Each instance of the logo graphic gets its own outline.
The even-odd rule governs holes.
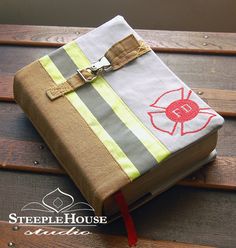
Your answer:
[[[80,202],[74,203],[74,198],[70,195],[62,191],[58,188],[53,191],[45,195],[42,200],[42,203],[38,202],[31,202],[25,205],[21,210],[21,211],[25,211],[29,210],[33,211],[33,210],[37,211],[48,212],[54,213],[52,212],[61,213],[59,212],[66,213],[80,211],[86,210],[95,212],[94,211],[94,210],[89,204],[82,202]]]
[[[88,203],[82,202],[75,202],[74,198],[70,195],[57,188],[44,196],[41,201],[37,201],[31,202],[27,204],[22,207],[21,211],[24,215],[13,213],[9,213],[9,224],[16,224],[20,226],[25,226],[29,227],[36,226],[39,228],[36,230],[28,230],[23,233],[26,235],[88,235],[92,232],[83,230],[77,229],[77,227],[94,227],[100,224],[107,224],[107,216],[96,216],[92,207]],[[54,227],[69,227],[71,228],[62,231],[57,229],[48,231],[42,228],[47,226]]]
[[[210,112],[212,108],[204,108],[199,106],[195,101],[191,100],[192,91],[190,89],[186,94],[186,98],[185,96],[184,87],[177,89],[168,91],[164,93],[159,97],[158,97],[154,103],[149,106],[154,107],[156,111],[148,112],[152,124],[154,128],[160,131],[173,135],[180,129],[181,136],[188,134],[196,133],[204,129],[208,125],[212,118],[216,116],[216,114]]]

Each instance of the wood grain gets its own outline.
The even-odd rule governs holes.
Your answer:
[[[236,115],[236,91],[226,90],[215,89],[201,88],[193,88],[193,89],[199,96],[201,98],[211,107],[217,112],[221,115],[225,117],[235,117]]]
[[[211,89],[203,88],[193,88],[194,91],[210,106],[217,112],[221,115],[225,117],[235,117],[236,115],[236,91],[228,90]],[[13,90],[13,76],[7,75],[9,76],[5,76],[0,74],[0,101],[14,101]]]
[[[159,56],[170,68],[176,75],[182,79],[185,83],[191,87],[207,88],[227,90],[236,90],[235,77],[236,79],[236,60],[234,56],[218,56],[214,55],[208,56],[204,55],[176,54],[161,53]],[[0,46],[0,82],[5,83],[1,78],[7,75],[13,77],[16,71],[35,60],[55,50],[55,48],[41,47]],[[1,99],[9,97],[7,92],[0,90],[0,95]],[[6,83],[10,83],[8,90],[12,92],[12,80]]]
[[[2,73],[1,75],[0,73],[0,101],[14,101],[13,90],[13,77],[15,77],[11,74],[6,74]]]
[[[53,48],[49,48],[27,47],[16,47],[0,46],[0,101],[13,101],[13,82],[14,74],[24,66],[31,63],[33,61],[49,53],[54,50]]]
[[[193,87],[200,87],[221,89],[236,90],[235,77],[236,79],[236,60],[235,56],[227,56],[211,55],[211,56],[199,54],[186,54],[164,53],[159,53],[158,56],[168,65],[173,72],[187,84]],[[55,50],[57,48],[45,47],[13,46],[5,45],[0,47],[0,74],[4,73],[14,75],[16,71],[35,60]]]
[[[17,104],[13,103],[4,102],[0,102],[0,138],[7,137],[11,139],[15,139],[27,141],[27,140],[32,141],[42,142],[42,138],[40,136],[36,131],[32,124]],[[236,153],[236,142],[235,144],[236,136],[235,128],[236,126],[236,122],[235,118],[226,118],[224,125],[220,130],[219,135],[218,149],[221,156],[234,156]]]
[[[217,148],[220,155],[214,164],[205,167],[196,174],[189,177],[181,184],[191,186],[193,181],[195,188],[176,186],[133,212],[134,220],[140,236],[148,239],[163,240],[176,240],[180,242],[202,244],[228,248],[235,247],[236,240],[235,211],[236,198],[235,192],[229,191],[210,190],[197,188],[195,186],[202,187],[206,181],[211,183],[211,188],[217,188],[217,184],[225,180],[231,188],[234,183],[234,171],[228,178],[227,172],[229,166],[235,171],[236,137],[235,127],[236,122],[234,118],[227,118],[224,126],[220,132]],[[48,150],[46,146],[41,150],[40,146],[45,144],[17,105],[0,102],[0,139],[6,141],[4,148],[6,154],[0,155],[5,165],[9,163],[13,166],[17,166],[24,160],[24,166],[35,167],[36,172],[40,167],[50,163],[50,174],[31,173],[26,171],[12,170],[0,170],[0,219],[8,220],[9,213],[18,211],[25,204],[31,201],[40,200],[45,194],[58,187],[80,200],[84,200],[79,191],[68,177],[63,174],[54,174],[54,169],[59,168],[57,162],[53,164],[55,159]],[[192,87],[199,89],[204,88],[202,97],[210,101],[217,106],[220,101],[215,104],[215,96],[208,95],[207,89],[236,90],[235,80],[236,76],[236,60],[234,56],[220,56],[212,54],[235,54],[235,34],[225,34],[182,32],[164,32],[162,37],[159,31],[153,31],[137,30],[153,47],[157,46],[160,52],[168,51],[203,53],[211,53],[211,56],[199,54],[183,54],[163,53],[159,54],[162,60],[185,82]],[[0,27],[0,44],[6,44],[10,41],[11,45],[0,45],[0,95],[4,101],[12,100],[12,88],[7,86],[12,82],[13,74],[25,65],[52,51],[57,47],[79,36],[79,28],[46,27],[33,27],[25,26],[19,27],[9,26],[7,31],[5,25]],[[107,227],[102,227],[99,231],[106,233],[125,236],[123,223],[118,220]],[[16,157],[9,159],[9,153],[15,149],[20,149]],[[0,241],[1,247],[8,247],[2,234]],[[62,241],[57,243],[55,247],[66,247]],[[42,247],[41,242],[37,241],[37,247]],[[227,105],[234,106],[230,99]],[[28,247],[24,242],[21,247]],[[25,47],[26,43],[33,47]],[[146,246],[152,247],[153,242]],[[35,156],[29,156],[32,151]],[[86,28],[80,33],[87,32]],[[41,163],[34,164],[35,160]],[[95,247],[93,242],[90,247]],[[79,238],[75,242],[80,242]],[[69,247],[73,247],[68,243]]]
[[[17,170],[37,172],[42,173],[65,174],[64,170],[59,164],[55,158],[51,153],[47,147],[43,142],[24,141],[0,138],[0,168],[3,169]],[[236,190],[236,157],[218,156],[216,160],[205,166],[201,169],[192,175],[187,178],[182,180],[177,184],[187,186],[207,188],[214,188],[223,189]]]
[[[60,166],[32,125],[20,108],[16,104],[12,103],[2,102],[0,105],[0,165],[1,169],[21,170],[32,171],[40,173],[50,173],[63,174],[64,170]],[[234,129],[236,123],[234,119],[229,119],[220,131],[218,145],[219,155],[216,161],[195,174],[178,183],[180,184],[188,186],[211,188],[217,188],[235,190],[236,188],[236,159],[235,154],[236,150],[235,135]]]
[[[143,30],[136,30],[141,37],[151,46],[154,51],[163,52],[176,52],[199,53],[222,54],[236,54],[236,50],[235,46],[236,40],[236,34],[232,33],[223,33],[201,32],[171,31]],[[69,27],[38,26],[8,25],[2,24],[0,27],[0,44],[5,44],[35,46],[51,46],[58,47],[77,38],[82,35],[93,29],[91,28]]]
[[[208,188],[225,189],[236,190],[236,157],[217,156],[216,160],[206,165],[196,172],[178,183],[180,185],[190,186],[197,187]]]
[[[46,173],[65,174],[65,172],[47,147],[43,142],[24,141],[18,140],[0,138],[0,168],[2,169],[23,170],[35,172]]]
[[[52,51],[51,49],[45,48],[41,49],[37,48],[23,48],[7,47],[1,51],[1,46],[0,49],[0,53],[3,59],[0,61],[0,65],[5,72],[0,72],[0,101],[14,101],[13,94],[13,79],[14,71],[19,69],[26,64]],[[199,87],[194,89],[197,93],[200,92],[204,94],[198,95],[204,100],[214,109],[219,113],[224,116],[236,116],[236,90],[231,90],[215,89],[203,88]],[[171,63],[169,58],[167,55],[167,63]],[[175,66],[178,70],[178,64],[175,63]],[[163,54],[162,57],[165,61],[165,57]],[[194,70],[197,67],[193,65]],[[173,61],[176,57],[172,57]],[[174,72],[177,69],[173,68]],[[12,60],[15,63],[11,63]],[[185,64],[182,64],[184,68]],[[206,74],[211,72],[205,72]],[[206,66],[208,64],[205,62]],[[191,71],[191,68],[188,69]],[[211,85],[214,86],[214,84]]]
[[[15,231],[13,229],[14,225],[8,223],[0,220],[0,224],[1,236],[0,243],[1,247],[6,247],[10,242],[14,243],[16,248],[49,248],[53,247],[74,248],[112,248],[110,247],[122,248],[129,247],[127,243],[127,238],[124,236],[107,235],[103,234],[93,233],[89,235],[80,236],[70,235],[72,236],[65,235],[61,235],[55,236],[51,235],[47,236],[35,236],[37,235],[27,236],[23,234],[28,230],[32,232],[37,230],[42,227],[29,227],[19,226],[19,230]],[[166,241],[151,240],[145,239],[140,238],[136,247],[149,248],[209,248],[214,246],[206,246],[190,244],[176,242]],[[60,228],[43,227],[43,230],[48,232],[56,230],[57,231],[68,231],[68,230]]]
[[[236,202],[236,195],[233,191],[211,190],[188,187],[176,186],[160,195],[138,209],[132,212],[132,216],[136,226],[139,237],[154,240],[165,240],[214,246],[225,248],[231,248],[235,246],[236,240],[236,210],[235,206]],[[80,192],[69,178],[63,175],[43,174],[16,171],[0,170],[0,185],[5,186],[0,188],[0,194],[2,201],[0,201],[0,219],[8,221],[9,217],[9,213],[21,213],[21,208],[26,204],[33,201],[41,202],[45,195],[59,187],[63,191],[73,196],[76,201],[85,201]],[[119,219],[107,225],[89,229],[91,231],[107,234],[126,236],[122,219]],[[43,212],[33,212],[24,213],[22,214],[42,216],[46,214]],[[80,215],[85,215],[81,212]]]

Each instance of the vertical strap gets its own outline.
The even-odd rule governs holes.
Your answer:
[[[105,54],[105,56],[111,64],[112,70],[116,70],[119,69],[131,61],[146,53],[150,51],[151,49],[145,42],[141,40],[137,40],[133,34],[131,34],[113,45]]]
[[[135,246],[136,246],[137,242],[137,236],[135,227],[131,216],[128,209],[128,206],[124,197],[121,191],[119,191],[115,194],[115,198],[117,205],[118,205],[124,221],[128,237],[128,242],[130,247]]]

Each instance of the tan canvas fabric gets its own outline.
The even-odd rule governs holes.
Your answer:
[[[102,214],[102,202],[109,196],[130,182],[128,178],[124,173],[108,151],[89,127],[81,116],[65,97],[58,98],[56,104],[49,100],[45,93],[48,88],[54,85],[51,79],[39,62],[34,62],[17,73],[15,77],[14,88],[14,93],[16,100],[20,105],[28,116],[36,128],[47,143],[52,151],[74,181],[90,204],[95,208],[96,214]]]
[[[195,164],[196,164],[203,160],[215,149],[217,141],[217,131],[204,138],[199,142],[192,145],[188,147],[184,151],[180,152],[159,164],[161,166],[157,166],[140,177],[122,188],[122,191],[131,209],[138,207],[162,192],[163,190],[168,188],[173,185],[181,178],[186,174],[190,174],[191,170],[195,170]],[[113,196],[106,199],[104,205],[104,209],[106,213],[110,216],[118,212],[118,207],[112,203],[114,202]],[[142,199],[141,201],[138,199]]]
[[[112,69],[115,70],[119,69],[123,66],[129,62],[151,50],[149,46],[142,41],[138,41],[134,36],[135,35],[131,34],[117,43],[112,46],[105,54],[105,56],[110,62],[112,66]]]
[[[75,74],[71,77],[65,82],[59,85],[53,86],[46,90],[46,93],[50,100],[54,100],[64,95],[73,91],[86,83],[78,74]],[[91,79],[94,77],[93,73],[86,70],[81,70],[81,72],[84,76],[85,78],[90,80]]]

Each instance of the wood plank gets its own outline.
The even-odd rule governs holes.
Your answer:
[[[191,87],[200,87],[219,89],[236,90],[235,77],[236,79],[236,58],[233,56],[218,56],[214,55],[208,56],[200,55],[178,54],[172,54],[162,53],[158,55],[170,68],[179,77],[188,85]],[[55,50],[55,48],[39,47],[28,47],[6,46],[0,46],[0,77],[7,75],[13,76],[17,70],[37,59]],[[0,97],[4,98],[8,97],[8,92],[0,91]],[[12,80],[8,90],[12,91]]]
[[[234,73],[236,65],[230,56],[228,59],[220,58],[222,62],[221,64],[218,57],[212,56],[212,61],[207,57],[200,57],[195,55],[194,59],[189,55],[171,55],[162,54],[161,57],[171,68],[179,76],[191,86],[196,87],[197,85],[206,87],[202,89],[200,87],[195,90],[198,92],[204,92],[204,94],[199,96],[204,99],[221,114],[225,116],[236,116],[236,111],[235,104],[236,99],[235,94],[236,91],[223,90],[219,89],[215,90],[209,89],[204,85],[205,83],[213,88],[218,86],[217,82],[212,83],[208,83],[208,80],[224,79],[227,84],[227,88],[236,89],[232,80],[234,80]],[[2,71],[0,74],[0,101],[13,101],[13,78],[14,72],[22,67],[26,64],[52,51],[53,50],[48,48],[12,47],[4,47],[4,49],[0,49],[1,58],[0,64]],[[195,77],[199,79],[205,80],[205,82],[199,83],[193,82]],[[228,71],[220,71],[224,66]],[[215,78],[211,78],[209,74],[213,74]],[[205,68],[204,72],[200,73],[203,67]],[[185,70],[181,72],[180,68],[185,68]],[[199,70],[195,71],[199,66]],[[226,81],[227,78],[231,79]],[[188,66],[189,68],[185,71]]]
[[[236,91],[228,90],[211,89],[203,88],[193,88],[194,91],[210,106],[217,112],[221,115],[225,117],[235,117],[236,115]],[[1,76],[1,73],[0,75],[0,101],[14,102],[12,101],[14,101],[12,80],[13,82],[13,76],[7,75],[9,76]]]
[[[0,138],[0,169],[22,170],[35,172],[46,173],[65,174],[65,172],[45,144],[46,143],[40,142],[26,141],[16,140],[4,138]]]
[[[152,239],[176,240],[184,242],[214,245],[222,247],[234,247],[236,242],[235,209],[235,193],[230,191],[223,191],[205,190],[194,188],[177,186],[153,200],[133,213],[135,222],[138,228],[138,232],[140,236]],[[173,54],[163,54],[158,55],[171,67],[171,69],[186,82],[193,87],[220,88],[235,89],[235,60],[233,56],[212,56]],[[73,185],[71,181],[63,175],[43,174],[4,170],[0,170],[0,185],[5,186],[0,188],[0,194],[1,198],[0,205],[1,210],[0,214],[1,218],[7,220],[10,212],[20,210],[21,205],[34,200],[41,193],[43,195],[59,186],[67,188],[69,194],[78,194],[78,190]],[[42,141],[23,114],[18,108],[11,106],[7,103],[0,103],[0,135],[1,138],[14,139],[26,141],[30,143],[28,153],[32,149],[36,152]],[[34,47],[31,51],[29,47],[11,47],[12,58],[7,59],[9,46],[2,46],[0,49],[1,58],[0,63],[1,72],[13,75],[16,70],[34,60],[31,56],[37,57],[37,52],[46,53],[53,48],[38,48]],[[223,159],[224,163],[232,164],[231,156],[235,156],[236,152],[235,140],[236,136],[235,129],[235,121],[232,119],[227,119],[224,127],[220,133],[218,148],[219,154],[228,156]],[[107,227],[107,232],[115,234],[124,234],[123,224],[119,221]],[[209,174],[202,176],[201,172],[198,177],[192,176],[191,180],[200,181],[206,178],[212,180]],[[221,179],[222,172],[213,171],[212,178],[217,180],[216,175]],[[37,159],[48,159],[40,151],[40,155]],[[19,51],[25,51],[25,55],[19,55]],[[224,165],[218,169],[224,170]],[[34,141],[37,145],[31,146]],[[4,104],[4,111],[1,107]],[[1,56],[5,52],[6,56]],[[4,243],[4,247],[8,244]]]
[[[0,167],[3,169],[24,170],[38,172],[62,174],[64,172],[56,160],[35,130],[30,122],[20,108],[16,104],[6,103],[0,103],[0,144],[1,148],[0,153]],[[199,173],[195,174],[179,183],[179,184],[197,187],[214,188],[219,188],[235,190],[236,188],[236,179],[234,175],[236,174],[236,159],[235,155],[236,151],[235,136],[235,120],[228,120],[220,131],[218,146],[219,156],[216,162],[206,167]]]
[[[14,101],[13,90],[13,77],[15,77],[11,74],[7,74],[3,73],[1,74],[0,75],[0,101]]]
[[[36,131],[32,124],[17,104],[5,102],[0,102],[0,138],[7,138],[15,140],[31,141],[40,142],[44,142],[40,136]],[[226,118],[224,125],[219,132],[219,137],[217,147],[218,154],[221,156],[235,156],[236,152],[236,134],[235,130],[236,124],[236,118]]]
[[[127,239],[125,236],[109,235],[103,234],[93,233],[89,235],[80,236],[72,235],[56,235],[58,236],[49,235],[35,236],[37,235],[28,236],[24,234],[29,229],[32,233],[42,227],[38,226],[32,227],[19,226],[18,225],[19,229],[15,231],[13,229],[14,225],[7,223],[9,222],[0,221],[0,225],[1,235],[0,243],[1,247],[6,247],[12,242],[16,248],[45,248],[52,247],[75,248],[79,247],[82,248],[87,248],[91,247],[96,248],[108,248],[112,247],[121,248],[129,247],[127,243]],[[175,242],[167,241],[151,240],[139,238],[138,243],[138,247],[149,248],[147,247],[160,248],[209,248],[214,246],[206,246],[190,244]],[[68,231],[67,229],[47,227],[43,227],[43,230],[50,232],[56,230],[57,232],[62,231]]]
[[[210,106],[217,112],[221,115],[225,117],[235,117],[236,115],[236,91],[228,90],[211,89],[203,88],[193,88],[194,91]],[[0,74],[0,101],[14,102],[13,89],[13,76],[7,75],[9,76],[5,76]]]
[[[223,90],[219,89],[214,89],[200,88],[201,87],[193,89],[197,92],[204,93],[199,95],[203,99],[214,109],[219,113],[224,116],[236,116],[236,91]],[[23,64],[25,59],[26,59],[25,63],[30,63],[30,61],[35,59],[51,51],[47,49],[43,50],[35,49],[30,49],[26,56],[24,56],[24,52],[27,52],[24,47],[23,53],[18,50],[14,53],[14,49],[10,49],[4,56],[1,52],[4,61],[6,57],[10,64],[9,56],[13,61],[13,55],[16,59],[16,68],[20,68],[22,65],[18,65],[19,61],[23,60]],[[6,73],[0,73],[0,101],[14,101],[13,94],[13,73],[8,72]],[[5,66],[7,65],[3,65],[3,70],[8,70],[6,71],[12,70]]]
[[[18,47],[18,49],[15,47],[0,46],[0,100],[3,101],[13,101],[13,78],[16,71],[35,60],[49,53],[55,49],[51,48],[47,48],[29,47]]]
[[[158,56],[169,66],[171,70],[187,84],[193,87],[201,87],[223,89],[236,90],[235,78],[236,78],[236,56],[224,56],[212,55],[210,56],[198,54],[185,54],[163,53],[159,53]],[[1,73],[6,73],[14,75],[17,70],[37,59],[55,50],[57,48],[44,47],[10,46],[4,45],[6,46],[0,46],[0,63]]]
[[[169,240],[173,241],[206,245],[228,248],[234,247],[236,240],[236,210],[235,206],[236,202],[236,193],[231,191],[209,190],[189,187],[175,186],[152,200],[138,209],[132,212],[133,217],[139,237],[157,240]],[[26,204],[33,201],[40,202],[45,195],[59,187],[63,191],[73,196],[76,201],[85,201],[79,191],[69,178],[63,175],[43,174],[14,171],[0,170],[0,185],[6,187],[0,187],[0,194],[2,201],[0,201],[0,219],[8,221],[10,213],[19,213],[21,208]],[[108,225],[100,226],[90,230],[106,234],[119,235],[125,235],[124,225],[121,218]],[[37,212],[37,216],[44,216],[45,212]],[[30,212],[29,215],[35,215],[35,212]]]
[[[216,160],[206,165],[196,172],[178,183],[180,185],[190,186],[197,187],[208,188],[225,189],[236,190],[236,157],[218,156],[217,156]]]
[[[221,115],[225,117],[235,117],[236,115],[236,91],[228,90],[213,89],[203,88],[193,88],[194,91],[211,107],[217,112]]]
[[[51,153],[47,147],[43,142],[24,141],[0,138],[0,168],[3,169],[18,170],[35,172],[44,173],[65,174],[64,170],[59,164],[55,158]],[[221,189],[236,190],[236,157],[218,156],[216,160],[210,163],[192,175],[180,181],[178,184],[187,186],[207,188],[216,188]]]
[[[137,29],[137,31],[152,48],[154,51],[163,52],[179,52],[220,54],[236,54],[236,50],[235,46],[236,40],[236,33],[224,33],[202,32],[171,31],[145,30]],[[5,44],[35,46],[51,46],[58,47],[92,30],[92,28],[70,27],[44,26],[13,25],[1,24],[0,27],[0,44]]]

